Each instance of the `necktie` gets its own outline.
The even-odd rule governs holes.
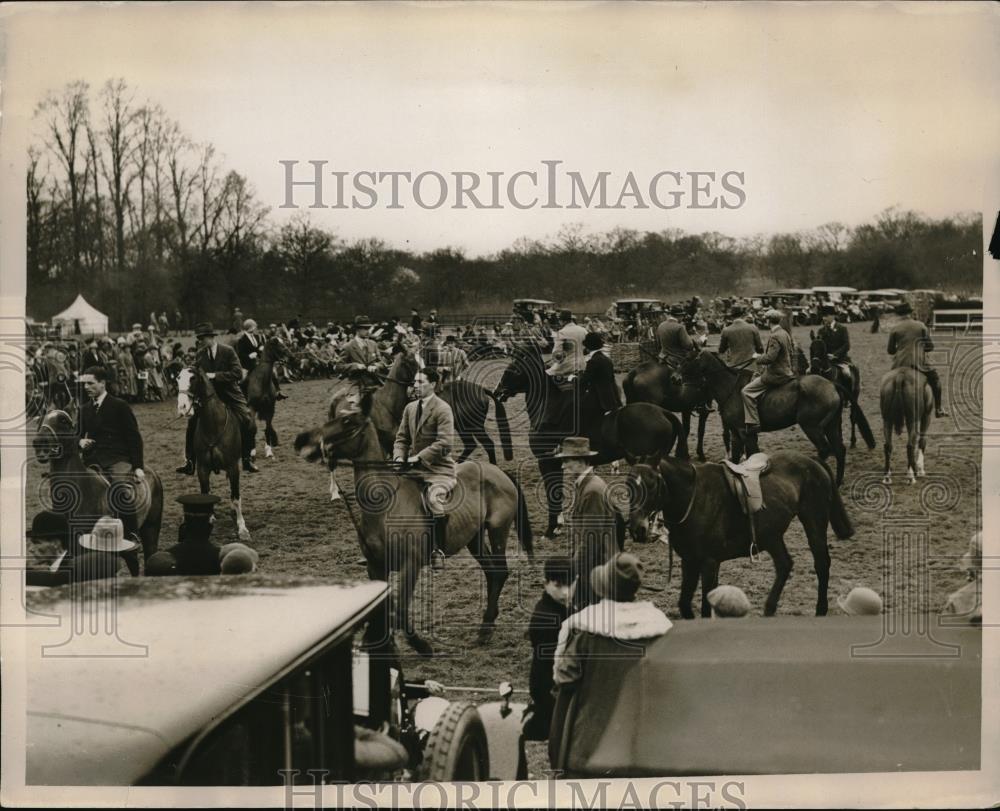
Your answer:
[[[421,421],[423,408],[423,401],[419,399],[416,414],[416,425],[419,427]]]

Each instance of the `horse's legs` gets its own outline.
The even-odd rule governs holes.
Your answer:
[[[554,538],[557,534],[563,498],[562,489],[562,472],[561,465],[558,460],[546,460],[538,461],[539,470],[543,480],[543,484],[546,497],[548,512],[548,521],[545,536],[550,539]]]
[[[695,616],[691,605],[701,571],[701,566],[699,561],[695,559],[682,559],[681,563],[682,573],[682,578],[679,601],[678,605],[683,618],[693,620]]]
[[[782,537],[779,536],[771,549],[769,549],[775,568],[775,579],[765,604],[765,616],[774,616],[782,592],[793,566],[793,562]]]
[[[817,591],[816,616],[825,616],[828,611],[828,588],[831,560],[827,541],[828,521],[828,510],[829,496],[824,493],[817,497],[824,505],[824,509],[804,509],[799,514],[799,519],[805,532],[814,561],[814,568],[817,578]]]
[[[698,422],[697,457],[699,461],[704,462],[706,459],[704,452],[704,438],[708,416],[707,412],[701,411],[699,414]]]
[[[510,525],[497,528],[487,527],[489,542],[488,549],[480,532],[478,538],[469,545],[483,569],[487,587],[487,604],[479,631],[477,641],[481,644],[486,643],[493,634],[497,617],[499,613],[499,598],[509,574],[506,557],[506,542]],[[478,555],[476,550],[478,545]]]
[[[210,487],[210,476],[211,474],[207,467],[197,466],[197,473],[201,494],[208,494]]]
[[[891,484],[891,461],[893,442],[892,443],[893,427],[890,420],[884,418],[883,423],[884,445],[884,473],[882,483],[887,485]]]
[[[397,628],[401,629],[416,653],[423,657],[431,657],[433,653],[433,647],[417,633],[413,625],[410,609],[417,581],[421,570],[425,561],[420,556],[418,552],[411,550],[404,554],[400,562],[396,612]]]
[[[907,453],[907,479],[910,484],[914,484],[916,480],[916,470],[917,466],[916,457],[916,448],[918,440],[917,434],[918,430],[916,426],[910,426],[908,429],[906,449]]]
[[[708,593],[715,589],[718,584],[718,578],[720,563],[712,559],[707,559],[702,563],[701,572],[702,595],[701,608],[701,617],[706,618],[711,616],[711,607],[708,601]]]
[[[239,539],[243,542],[249,542],[251,537],[242,514],[240,492],[240,478],[239,463],[232,465],[227,474],[229,479],[233,513]]]
[[[689,459],[689,446],[688,441],[690,432],[691,414],[690,410],[681,412],[683,433],[677,437],[675,454],[677,458],[685,459]]]
[[[465,430],[458,431],[464,446],[462,452],[456,461],[459,463],[463,462],[475,451],[475,438],[469,431]]]
[[[273,447],[278,446],[278,439],[272,424],[273,417],[268,417],[265,422],[265,458],[273,458]]]
[[[474,437],[485,450],[491,464],[496,465],[497,463],[495,444],[483,425],[479,425],[473,432]]]

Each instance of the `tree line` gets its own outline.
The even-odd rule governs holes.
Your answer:
[[[451,246],[421,254],[398,249],[375,237],[347,242],[299,212],[279,226],[245,175],[227,166],[212,144],[197,142],[155,102],[140,99],[137,90],[122,79],[112,79],[96,90],[78,80],[48,94],[35,109],[38,137],[29,149],[27,179],[27,311],[45,321],[81,294],[110,317],[112,330],[147,321],[150,311],[180,311],[188,325],[202,318],[225,322],[235,306],[263,321],[291,318],[342,319],[363,311],[374,317],[406,315],[410,307],[465,313],[506,311],[513,297],[547,298],[580,308],[601,309],[615,297],[651,297],[672,300],[692,295],[717,296],[774,286],[848,285],[860,288],[925,287],[978,293],[981,289],[982,217],[965,213],[937,220],[906,210],[888,209],[871,222],[853,228],[830,222],[810,231],[736,238],[717,233],[689,234],[675,228],[646,233],[623,228],[592,235],[574,222],[546,240],[523,239],[490,256],[470,256]]]

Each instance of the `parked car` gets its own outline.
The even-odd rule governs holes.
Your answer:
[[[978,626],[945,627],[931,621],[930,635],[919,633],[920,623],[896,623],[895,638],[887,635],[887,616],[839,617],[754,618],[680,622],[645,648],[605,637],[595,638],[580,681],[559,690],[549,741],[551,764],[569,777],[632,777],[678,775],[755,774],[980,770],[982,641]]]
[[[377,582],[251,575],[235,577],[110,580],[29,593],[27,610],[59,618],[59,623],[27,628],[27,785],[281,785],[285,769],[299,770],[302,782],[311,783],[308,769],[325,770],[323,781],[522,779],[527,773],[519,720],[523,706],[511,705],[509,684],[496,702],[477,706],[430,695],[424,683],[404,680],[392,638],[384,633],[388,584]],[[72,636],[73,627],[87,632]]]

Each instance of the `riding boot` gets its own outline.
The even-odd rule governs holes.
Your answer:
[[[446,556],[444,550],[446,538],[446,533],[449,516],[445,514],[433,516],[431,564],[433,570],[439,571],[444,569]]]
[[[194,475],[195,471],[195,465],[193,459],[193,438],[194,436],[196,417],[190,417],[187,422],[185,442],[185,464],[176,469],[176,473],[186,475]]]
[[[759,426],[747,424],[746,428],[745,455],[748,457],[755,453],[760,453],[758,441]]]
[[[942,390],[939,376],[936,369],[926,369],[925,375],[931,387],[934,399],[935,407],[935,417],[940,418],[950,416],[942,407]]]

